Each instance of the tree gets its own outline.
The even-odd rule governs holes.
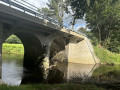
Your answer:
[[[46,16],[51,17],[56,20],[61,24],[62,27],[63,23],[63,19],[65,12],[66,8],[65,4],[66,5],[64,0],[49,0],[48,4],[47,2],[48,8],[43,8],[40,10],[38,10]]]
[[[87,25],[93,34],[99,41],[99,43],[105,47],[106,48],[110,50],[110,51],[119,52],[119,50],[118,50],[120,46],[119,41],[120,43],[119,39],[120,35],[119,29],[120,30],[120,1],[118,0],[92,0],[89,2],[86,0],[70,0],[71,2],[71,4],[70,4],[72,8],[72,10],[74,14],[75,20],[73,20],[73,23],[76,19],[80,19],[84,17],[82,16],[85,16],[85,20],[86,20],[88,25]]]
[[[114,50],[112,49],[115,48],[114,49],[118,47],[117,46],[116,44],[120,45],[118,43],[113,41],[112,38],[113,35],[114,37],[114,32],[118,31],[119,30],[120,20],[120,16],[119,11],[120,13],[120,8],[118,4],[120,2],[115,3],[117,2],[113,2],[113,0],[96,0],[92,7],[89,10],[86,15],[86,20],[89,25],[89,28],[91,28],[91,30],[94,34],[99,40],[99,43],[109,50],[112,51],[118,52],[116,51],[118,50]],[[118,39],[116,38],[113,39],[118,41]],[[116,45],[116,47],[112,47],[110,46],[113,46]]]
[[[82,27],[80,27],[77,31],[86,35],[87,33],[87,32],[86,28]]]
[[[83,18],[85,15],[90,6],[94,3],[95,0],[67,0],[67,5],[65,6],[69,7],[70,6],[73,14],[72,17],[73,15],[73,19],[71,23],[73,26],[74,26],[78,19],[83,19]]]
[[[21,40],[16,36],[15,35],[11,35],[8,39],[5,40],[5,43],[16,44],[22,44]]]

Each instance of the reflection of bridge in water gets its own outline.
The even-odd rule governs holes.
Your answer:
[[[40,82],[41,75],[40,74],[37,70],[29,73],[30,72],[24,72],[23,74],[23,68],[22,61],[23,63],[22,56],[23,55],[15,55],[17,56],[10,54],[12,55],[8,54],[4,54],[3,57],[3,66],[2,64],[3,71],[2,78],[5,83],[9,85],[18,85],[22,83],[20,82],[25,83],[35,83]],[[68,63],[70,64],[65,63],[61,63],[60,67],[58,71],[53,73],[50,70],[50,75],[48,76],[51,76],[49,80],[49,83],[62,83],[67,81],[65,80],[70,81],[70,79],[75,78],[79,76],[80,79],[82,75],[83,77],[84,75],[90,77],[92,76],[92,74],[97,67],[99,67],[99,65],[92,65],[80,64]]]
[[[2,60],[2,45],[4,42],[10,35],[15,34],[22,42],[24,46],[25,53],[24,54],[24,67],[31,69],[35,67],[36,67],[36,62],[48,64],[44,68],[44,69],[49,67],[49,64],[50,60],[54,55],[57,51],[57,53],[64,50],[67,57],[68,58],[66,62],[80,63],[85,64],[92,64],[99,63],[99,62],[95,55],[91,44],[89,40],[83,35],[79,33],[75,32],[71,30],[66,29],[59,23],[57,21],[50,18],[46,17],[42,15],[38,12],[31,8],[33,6],[29,7],[21,3],[16,0],[1,0],[0,3],[1,3],[0,6],[0,72],[1,72]],[[0,73],[0,78],[1,76],[1,74]]]
[[[99,64],[92,64],[94,65],[90,64],[86,65],[88,64],[78,64],[70,63],[68,64],[67,73],[67,80],[70,81],[73,79],[74,81],[74,79],[87,78],[91,77],[95,69],[99,67]]]

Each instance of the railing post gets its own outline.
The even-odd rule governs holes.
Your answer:
[[[11,7],[11,0],[9,0],[9,7]]]
[[[24,8],[24,14],[25,12],[25,6]]]
[[[35,18],[37,14],[38,13],[35,13]]]
[[[0,23],[0,80],[2,77],[2,48],[3,36],[3,25],[4,24]]]

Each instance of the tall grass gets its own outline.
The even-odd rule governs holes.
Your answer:
[[[111,52],[105,49],[100,46],[94,46],[95,53],[98,58],[99,58],[102,63],[109,63],[120,64],[120,54],[114,53]]]
[[[4,53],[17,54],[24,54],[24,48],[22,44],[12,44],[4,43],[2,49],[3,54]]]

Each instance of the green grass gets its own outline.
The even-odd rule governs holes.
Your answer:
[[[120,54],[113,53],[99,46],[94,46],[95,53],[98,58],[99,58],[102,63],[109,63],[120,64]]]
[[[17,54],[24,54],[24,48],[22,44],[12,44],[4,43],[2,49],[3,54],[4,53]]]
[[[96,81],[99,80],[99,84],[102,80],[103,83],[103,81],[109,83],[107,84],[112,83],[116,83],[120,82],[120,75],[119,77],[120,73],[120,65],[111,66],[109,65],[102,65],[94,71],[91,78]]]
[[[48,84],[35,84],[37,85],[34,84],[32,85],[27,85],[13,86],[2,85],[0,86],[0,90],[105,90],[105,89],[98,87],[95,85],[87,84],[85,85],[81,84],[83,85],[79,84],[56,84],[52,85]]]

